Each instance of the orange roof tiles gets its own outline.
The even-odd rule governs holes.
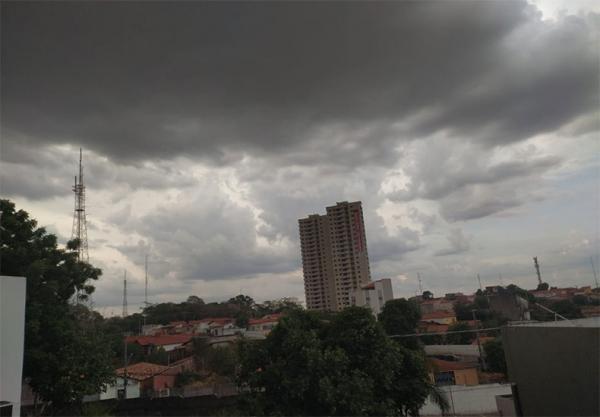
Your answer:
[[[433,366],[434,370],[438,372],[444,372],[458,370],[471,369],[479,367],[476,364],[463,362],[448,361],[435,358],[429,358],[429,360]]]
[[[421,321],[426,321],[430,319],[434,319],[447,318],[456,317],[455,313],[454,312],[446,311],[433,311],[435,312],[426,313],[422,315]]]
[[[144,362],[140,362],[132,365],[130,365],[125,368],[120,368],[116,369],[115,373],[119,376],[123,376],[126,374],[128,378],[139,380],[143,380],[151,377],[157,374],[167,371],[170,367],[161,365]]]

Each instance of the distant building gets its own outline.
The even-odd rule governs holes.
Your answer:
[[[357,289],[352,290],[351,297],[352,305],[364,307],[369,307],[376,316],[381,312],[386,302],[393,299],[393,293],[391,279],[387,278],[384,278],[361,286]]]
[[[445,325],[449,325],[453,324],[457,322],[456,315],[453,311],[434,311],[434,312],[422,314],[421,322],[430,323],[435,323]]]
[[[489,305],[492,311],[500,314],[504,317],[512,321],[523,321],[530,320],[530,313],[529,304],[527,300],[501,287],[498,287],[499,289],[493,292],[488,295]]]
[[[428,358],[431,368],[430,375],[431,381],[437,385],[479,385],[478,369],[478,365],[472,362],[452,361],[445,360],[434,358]]]
[[[268,335],[272,329],[276,326],[280,319],[282,315],[280,314],[272,314],[263,317],[259,319],[249,319],[247,330],[253,332],[260,332],[261,334]]]
[[[600,416],[600,317],[582,319],[535,323],[507,326],[501,331],[507,363],[509,380],[513,383],[513,400],[517,411],[523,416]]]
[[[365,230],[361,202],[342,202],[326,208],[326,215],[315,214],[299,220],[299,225],[305,292],[307,308],[313,310],[323,310],[338,311],[351,305],[351,292],[370,282],[370,271]]]
[[[427,314],[440,311],[449,312],[454,311],[454,301],[443,298],[435,298],[431,299],[426,299],[422,300],[419,304],[420,308],[422,314]]]

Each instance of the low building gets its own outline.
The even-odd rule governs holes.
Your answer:
[[[19,416],[20,412],[24,343],[26,288],[26,277],[0,276],[0,397],[0,416]]]
[[[433,384],[440,385],[479,385],[478,369],[478,365],[472,362],[454,361],[444,360],[436,358],[428,358],[431,367],[430,376]]]
[[[507,363],[509,381],[513,383],[513,398],[519,414],[523,416],[600,416],[600,354],[600,317],[583,319],[533,323],[506,326],[502,331],[502,336]]]
[[[420,309],[422,315],[442,311],[446,312],[454,310],[454,301],[443,298],[439,297],[441,298],[424,299],[419,303]]]
[[[386,278],[375,281],[371,282],[351,291],[351,301],[352,305],[363,307],[369,307],[376,316],[381,312],[386,302],[393,299],[393,292],[390,278]]]
[[[178,348],[193,338],[194,334],[177,334],[173,335],[147,336],[128,336],[126,339],[127,343],[134,343],[138,344],[144,348],[144,354],[152,353],[156,348],[161,347],[167,352]]]
[[[493,292],[488,295],[489,305],[492,311],[500,314],[504,317],[512,321],[525,321],[530,320],[530,313],[529,304],[527,300],[500,287],[497,287],[501,290]]]
[[[259,319],[250,319],[248,323],[247,330],[251,332],[260,332],[261,334],[268,335],[271,331],[278,323],[282,315],[283,314],[278,313],[265,316]]]
[[[421,321],[423,323],[434,323],[446,325],[451,325],[457,322],[456,315],[453,311],[434,311],[434,312],[422,314]]]

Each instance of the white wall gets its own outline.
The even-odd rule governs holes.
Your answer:
[[[117,391],[124,388],[124,378],[118,377],[117,376],[115,385],[110,385],[106,387],[106,392],[101,392],[99,400],[112,399],[117,398]],[[140,382],[136,380],[128,378],[127,393],[127,398],[136,398],[140,397]]]
[[[467,386],[451,386],[439,387],[445,394],[450,406],[449,415],[480,415],[486,413],[490,413],[497,414],[496,396],[510,394],[511,390],[510,384],[483,384],[485,385]],[[441,410],[433,403],[428,399],[419,412],[420,416],[433,416],[442,415]]]
[[[25,310],[26,279],[22,277],[16,277],[0,276],[0,401],[7,401],[13,403],[12,416],[20,416],[20,405],[23,361],[24,339]]]

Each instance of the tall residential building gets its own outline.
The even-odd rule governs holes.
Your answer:
[[[351,305],[351,292],[370,282],[370,272],[363,216],[361,202],[341,202],[326,208],[326,215],[315,214],[299,220],[299,225],[307,309],[337,311]]]

